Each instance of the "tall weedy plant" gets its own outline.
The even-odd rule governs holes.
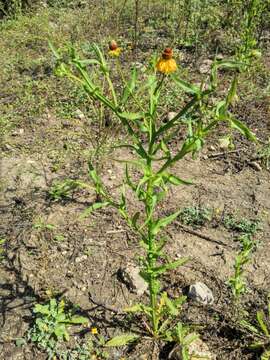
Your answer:
[[[237,73],[233,78],[226,97],[220,101],[213,100],[218,87],[218,71],[222,68],[230,68],[233,72],[238,69],[239,64],[231,61],[214,61],[208,78],[199,86],[182,80],[176,75],[177,67],[171,48],[165,49],[160,59],[145,72],[141,76],[135,68],[130,70],[130,76],[127,81],[122,72],[119,58],[121,51],[116,42],[112,41],[109,47],[109,55],[115,57],[114,61],[107,61],[106,57],[95,43],[92,47],[94,58],[82,60],[74,48],[70,48],[69,56],[62,56],[51,46],[57,60],[56,73],[61,76],[65,76],[84,88],[89,97],[107,107],[122,125],[128,139],[120,146],[131,150],[133,154],[131,159],[120,160],[126,168],[119,199],[115,199],[109,192],[93,165],[89,162],[89,174],[100,200],[87,209],[85,215],[95,210],[109,206],[114,207],[126,221],[132,230],[139,236],[141,245],[146,254],[141,259],[141,275],[149,285],[149,304],[138,303],[127,310],[131,312],[141,312],[149,319],[145,329],[155,338],[172,339],[176,333],[176,318],[184,301],[183,297],[171,299],[161,289],[160,279],[163,274],[184,264],[189,259],[170,260],[164,249],[167,240],[162,234],[162,230],[176,219],[181,211],[177,211],[164,217],[159,214],[158,205],[166,198],[169,187],[190,185],[192,183],[181,178],[171,170],[172,166],[190,154],[193,156],[202,149],[206,139],[218,125],[226,123],[229,128],[237,130],[252,141],[256,140],[253,133],[230,113],[230,105],[236,95],[237,81]],[[166,99],[166,92],[171,85],[186,94],[186,100],[175,116],[165,123],[161,121],[163,115],[160,107],[161,99]],[[136,198],[143,206],[144,211],[137,211],[131,213],[126,188],[130,188]],[[134,334],[125,334],[109,341],[108,345],[122,345],[139,337]],[[180,127],[186,128],[186,137],[177,148],[170,145],[172,140],[177,139]],[[121,90],[117,92],[111,74],[116,71],[122,81]],[[93,81],[95,71],[99,74],[101,85]],[[135,178],[132,171],[135,167],[140,176]],[[104,87],[103,80],[108,86]]]

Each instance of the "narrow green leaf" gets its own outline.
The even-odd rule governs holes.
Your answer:
[[[50,40],[48,40],[48,44],[52,52],[55,57],[55,58],[59,60],[60,58],[60,56],[57,51],[56,48],[55,48]]]
[[[139,113],[125,112],[120,112],[119,111],[118,116],[127,120],[142,120],[143,118],[143,113]]]
[[[172,214],[167,217],[158,220],[153,223],[151,231],[152,231],[153,235],[156,235],[160,230],[168,225],[177,218],[178,215],[180,214],[181,210],[178,211]]]
[[[165,182],[168,182],[172,184],[177,186],[180,185],[192,185],[192,182],[188,180],[184,180],[172,174],[166,173],[165,172],[162,176]]]
[[[192,84],[180,79],[173,75],[172,78],[174,81],[176,85],[177,85],[183,90],[187,93],[194,95],[199,95],[200,93],[200,88]]]
[[[81,316],[73,316],[70,321],[70,323],[75,324],[85,324],[89,323],[89,319],[85,317]]]
[[[127,345],[127,344],[135,341],[140,337],[137,335],[129,333],[125,333],[127,334],[121,334],[123,335],[116,336],[110,340],[104,345],[107,347],[115,347]]]
[[[95,203],[89,207],[85,210],[83,212],[81,216],[83,218],[84,218],[90,215],[92,212],[101,208],[107,207],[107,206],[111,205],[111,203],[107,201],[108,202],[99,202]]]
[[[127,101],[130,96],[134,91],[135,88],[138,75],[136,67],[132,69],[131,78],[126,85],[124,89],[121,101],[121,105],[125,105]]]
[[[257,328],[247,321],[245,320],[241,320],[240,323],[240,325],[251,332],[255,334],[259,334],[259,332]]]
[[[167,264],[163,265],[160,266],[153,269],[153,272],[156,274],[161,274],[169,270],[171,270],[175,269],[180,266],[181,266],[186,263],[189,259],[187,258],[183,258]]]
[[[247,139],[252,141],[257,142],[257,139],[254,133],[251,132],[251,131],[245,124],[238,120],[232,117],[229,118],[232,128],[238,129],[237,130],[244,135]]]
[[[265,315],[264,315],[263,311],[258,311],[257,314],[257,320],[261,328],[261,329],[267,337],[270,337],[268,329],[266,323],[265,325],[264,319]]]

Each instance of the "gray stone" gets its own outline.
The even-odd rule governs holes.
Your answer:
[[[188,296],[195,301],[200,303],[204,305],[209,305],[213,304],[214,300],[214,297],[212,292],[204,283],[200,282],[196,282],[195,284],[190,285]]]
[[[189,345],[189,352],[190,360],[197,360],[201,359],[208,360],[216,360],[216,355],[211,353],[206,343],[201,340],[199,338],[195,340]],[[170,353],[168,357],[169,360],[183,360],[182,353],[181,345],[176,345]],[[188,335],[192,337],[193,334]]]
[[[140,296],[141,295],[147,290],[148,286],[146,282],[144,280],[140,275],[140,268],[133,264],[129,264],[125,267],[127,268],[122,269],[121,274],[124,282],[127,284],[131,291],[135,293]]]

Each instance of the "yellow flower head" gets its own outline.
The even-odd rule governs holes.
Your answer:
[[[109,52],[108,52],[110,56],[115,57],[119,57],[122,49],[120,48],[116,42],[117,41],[112,40],[109,44]]]
[[[162,54],[162,56],[159,60],[156,65],[156,69],[160,72],[164,74],[169,74],[174,72],[177,70],[177,66],[176,62],[173,58],[173,52],[171,48],[165,48],[165,49]]]
[[[99,333],[98,332],[97,328],[93,327],[92,329],[91,327],[91,334],[95,335]]]

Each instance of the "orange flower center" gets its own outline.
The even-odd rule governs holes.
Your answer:
[[[171,59],[173,56],[173,50],[171,48],[167,47],[168,48],[165,48],[162,54],[162,58],[166,60]]]
[[[117,43],[113,40],[109,43],[109,49],[112,51],[116,50],[118,47]]]

